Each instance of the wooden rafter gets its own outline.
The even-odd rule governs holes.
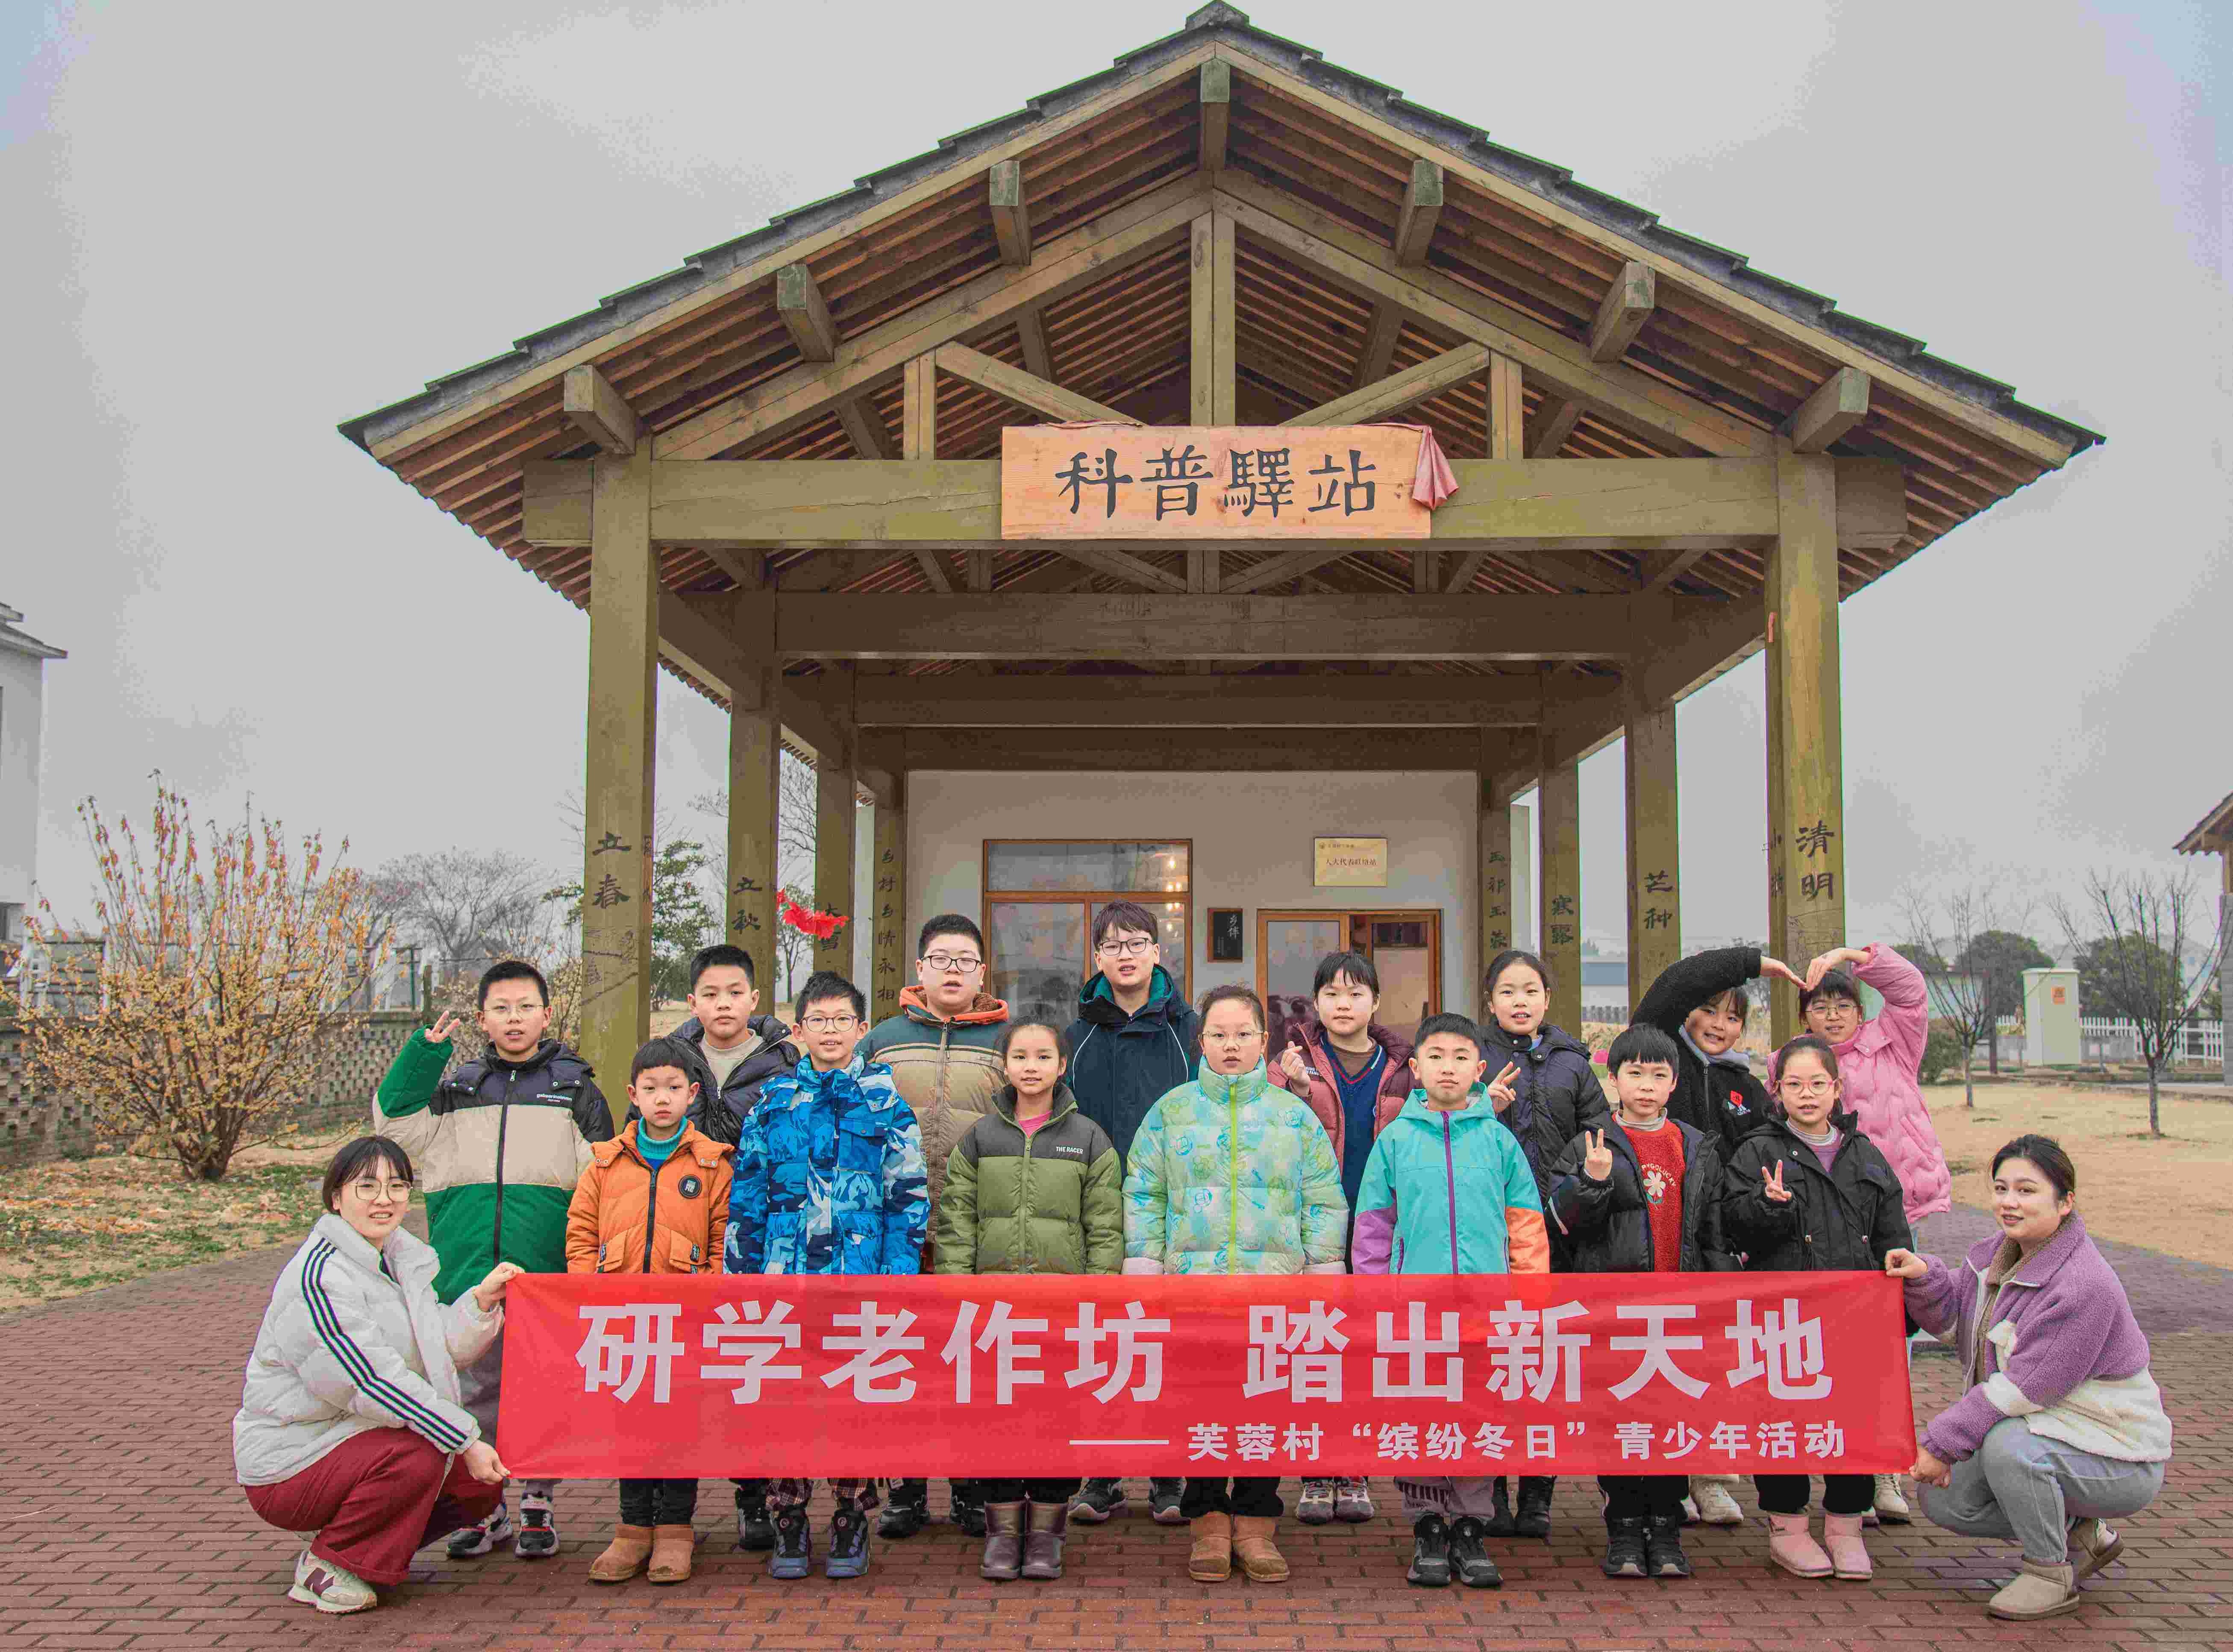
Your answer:
[[[1215,173],[1227,166],[1231,98],[1231,65],[1222,59],[1214,58],[1201,65],[1198,83],[1200,117],[1199,166],[1204,172]]]
[[[832,411],[860,459],[881,460],[896,458],[883,426],[866,397],[854,397],[837,401]]]
[[[1442,166],[1422,157],[1415,160],[1399,216],[1393,243],[1393,257],[1398,266],[1413,267],[1424,264],[1444,204],[1444,178]]]
[[[1058,420],[1075,422],[1098,420],[1125,421],[1123,413],[965,346],[951,342],[940,348],[934,356],[938,368]]]
[[[641,419],[596,367],[585,365],[569,370],[563,383],[563,403],[565,417],[579,432],[608,454],[622,457],[634,452],[642,433]]]
[[[902,438],[903,459],[911,461],[935,460],[938,446],[936,362],[934,354],[926,354],[910,359],[905,363]]]
[[[1025,196],[1021,161],[1012,159],[997,162],[988,172],[988,196],[992,218],[1003,264],[1019,269],[1031,263],[1032,243],[1029,208]]]
[[[852,686],[851,714],[863,727],[1323,727],[1530,726],[1540,715],[1540,691],[1534,675],[1403,675],[1254,674],[1081,676],[1012,673],[989,677],[882,678],[863,675]],[[1614,705],[1618,691],[1612,679],[1602,679],[1594,689],[1578,681],[1572,698]]]
[[[828,308],[811,270],[804,263],[793,263],[777,271],[776,293],[778,312],[802,357],[810,361],[826,362],[835,359],[839,341]]]
[[[1564,448],[1584,410],[1580,403],[1571,398],[1546,397],[1540,408],[1535,427],[1527,447],[1530,457],[1544,459],[1556,458]]]
[[[1588,342],[1590,359],[1600,362],[1618,361],[1654,313],[1657,302],[1655,274],[1649,265],[1632,261],[1624,264],[1607,291],[1590,328]]]
[[[1235,270],[1235,232],[1233,219],[1222,211],[1197,215],[1190,227],[1190,268],[1192,424],[1223,427],[1236,423]]]
[[[1360,390],[1388,375],[1403,328],[1403,314],[1394,303],[1383,302],[1374,307],[1352,381],[1352,388]]]
[[[1786,427],[1794,452],[1805,454],[1822,452],[1867,417],[1870,409],[1871,381],[1867,374],[1852,367],[1843,367],[1825,380],[1794,414]]]
[[[1480,376],[1488,368],[1491,352],[1479,344],[1466,344],[1396,374],[1284,421],[1288,426],[1323,426],[1369,423],[1409,409],[1465,380]]]

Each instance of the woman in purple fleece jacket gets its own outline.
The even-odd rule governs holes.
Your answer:
[[[2075,1610],[2081,1600],[2075,1585],[2117,1557],[2122,1540],[2105,1522],[2144,1510],[2159,1492],[2171,1447],[2171,1427],[2149,1370],[2149,1350],[2119,1278],[2074,1213],[2075,1167],[2056,1141],[2028,1134],[2005,1145],[1993,1160],[1994,1213],[2002,1232],[1975,1246],[1960,1269],[1896,1248],[1885,1256],[1885,1272],[1904,1278],[1907,1312],[1934,1336],[1955,1332],[1970,1387],[1924,1428],[1914,1471],[1929,1518],[1954,1532],[2021,1541],[2022,1571],[1988,1603],[1992,1616],[2026,1621]]]

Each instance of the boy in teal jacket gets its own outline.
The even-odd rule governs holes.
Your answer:
[[[1364,1171],[1352,1241],[1352,1265],[1356,1273],[1496,1274],[1550,1272],[1548,1240],[1536,1180],[1519,1139],[1499,1121],[1499,1096],[1509,1106],[1510,1066],[1488,1084],[1480,1031],[1469,1019],[1442,1013],[1423,1022],[1410,1063],[1418,1087],[1376,1140]],[[1501,1575],[1484,1550],[1485,1519],[1494,1505],[1493,1478],[1398,1479],[1405,1512],[1414,1518],[1415,1552],[1407,1577],[1412,1584],[1443,1587],[1454,1576],[1469,1587],[1500,1587]]]

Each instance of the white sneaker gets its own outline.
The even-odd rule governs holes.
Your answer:
[[[329,1561],[316,1557],[307,1548],[298,1557],[289,1598],[311,1605],[322,1613],[335,1615],[353,1613],[372,1608],[378,1604],[376,1594],[363,1580]]]
[[[1874,1476],[1873,1512],[1880,1524],[1904,1525],[1911,1523],[1911,1509],[1904,1494],[1898,1475],[1887,1473]]]
[[[481,1522],[452,1533],[446,1543],[446,1552],[452,1559],[465,1559],[489,1554],[498,1544],[514,1539],[514,1530],[505,1506],[500,1502],[495,1510]]]
[[[1690,1482],[1698,1522],[1708,1526],[1740,1526],[1745,1523],[1742,1511],[1724,1484],[1716,1480],[1698,1477]]]

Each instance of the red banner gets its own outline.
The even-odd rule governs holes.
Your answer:
[[[509,1286],[498,1448],[514,1474],[535,1477],[1399,1473],[1407,1475],[1904,1472],[1915,1456],[1899,1281],[1865,1272],[1774,1274],[1177,1278],[1107,1276],[872,1277],[527,1275]]]

